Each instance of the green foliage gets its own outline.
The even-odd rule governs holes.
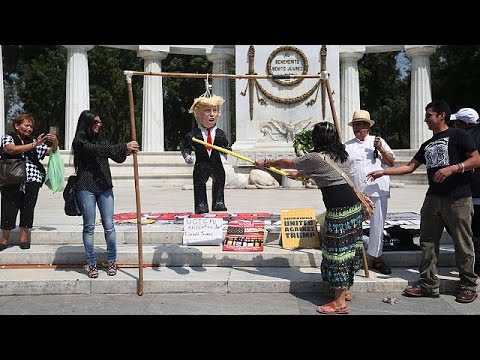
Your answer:
[[[165,137],[165,150],[179,150],[183,137],[197,125],[194,118],[188,111],[193,102],[194,98],[198,97],[206,91],[204,79],[172,78],[163,78],[164,94],[164,111]],[[170,55],[162,62],[162,71],[167,72],[200,73],[212,73],[212,65],[204,56]]]
[[[34,134],[38,134],[44,132],[48,132],[50,126],[58,126],[61,130],[58,135],[61,142],[63,137],[63,127],[65,115],[65,106],[66,48],[59,46],[42,47],[42,48],[25,46],[19,50],[19,54],[23,54],[23,59],[19,62],[13,82],[19,99],[23,100],[23,107],[18,108],[15,113],[21,112],[26,112],[32,114],[36,120]]]
[[[313,131],[312,129],[304,129],[304,130],[294,135],[293,145],[295,152],[298,156],[312,151],[314,147],[313,141],[312,137]]]
[[[410,80],[409,75],[402,79],[396,65],[396,57],[398,53],[378,53],[374,54],[365,54],[363,58],[359,61],[359,74],[360,86],[361,108],[370,112],[371,118],[376,121],[370,132],[373,135],[381,135],[391,147],[396,149],[405,148],[409,148],[409,117]]]
[[[103,130],[108,138],[113,143],[118,143],[132,141],[130,118],[130,111],[127,82],[123,70],[143,71],[143,60],[137,56],[135,52],[126,50],[97,46],[88,52],[90,80],[90,105],[91,109],[99,114],[103,122]],[[134,97],[134,103],[135,123],[137,139],[141,147],[142,137],[142,123],[143,91],[143,77],[139,76],[134,76],[132,80],[132,89]]]
[[[435,53],[431,55],[432,100],[443,99],[450,105],[452,113],[463,107],[470,107],[480,111],[480,45],[450,45],[438,47]]]

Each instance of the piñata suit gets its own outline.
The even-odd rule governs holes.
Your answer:
[[[194,201],[195,213],[200,214],[209,212],[206,190],[206,184],[210,176],[212,179],[212,211],[227,211],[224,200],[225,173],[219,151],[214,149],[207,151],[206,146],[192,141],[192,137],[202,140],[206,139],[207,129],[198,127],[186,135],[183,144],[181,152],[186,161],[191,156],[191,152],[195,150],[195,161],[193,173],[194,197]],[[231,150],[231,146],[228,141],[224,131],[215,126],[210,129],[213,134],[213,145]]]

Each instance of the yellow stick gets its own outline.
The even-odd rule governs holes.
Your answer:
[[[212,148],[224,153],[234,156],[242,160],[246,161],[250,163],[255,164],[255,161],[247,157],[241,155],[229,150],[212,144],[212,145],[208,144],[208,143],[193,137],[192,138],[193,141],[206,146],[211,146]],[[274,167],[268,167],[267,170],[279,174],[283,176],[288,176],[288,173],[284,171],[278,169]],[[298,180],[301,181],[303,180]]]

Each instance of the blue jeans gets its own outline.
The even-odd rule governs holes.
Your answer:
[[[86,190],[77,190],[77,201],[83,217],[83,231],[82,236],[88,265],[96,265],[96,261],[94,245],[94,235],[96,215],[96,205],[98,205],[104,230],[104,234],[107,247],[107,258],[109,263],[115,262],[117,254],[116,241],[116,234],[113,220],[114,210],[114,199],[113,190],[110,189],[103,192],[93,193]]]

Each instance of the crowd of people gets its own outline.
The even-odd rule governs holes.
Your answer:
[[[445,228],[453,239],[460,286],[455,299],[461,303],[470,303],[477,298],[476,284],[480,271],[480,173],[474,169],[480,168],[480,129],[478,112],[471,108],[462,108],[453,115],[446,101],[433,101],[425,106],[425,121],[433,136],[423,143],[409,162],[402,165],[395,165],[395,154],[385,139],[370,133],[375,123],[367,110],[356,110],[349,124],[355,137],[343,144],[333,123],[325,121],[315,124],[312,133],[313,151],[295,158],[255,160],[255,167],[262,169],[274,168],[291,169],[288,176],[293,179],[300,178],[313,180],[320,191],[326,210],[322,248],[321,277],[331,288],[333,300],[316,308],[317,312],[325,314],[345,314],[349,312],[347,301],[352,301],[351,289],[356,272],[361,268],[363,247],[366,247],[371,269],[385,275],[391,274],[391,269],[382,259],[385,223],[390,195],[390,175],[411,174],[423,164],[427,169],[428,187],[421,210],[419,279],[416,285],[405,288],[403,294],[410,297],[439,297],[440,281],[437,275],[440,239]],[[80,115],[72,145],[75,172],[77,176],[76,195],[83,221],[82,238],[85,252],[87,276],[91,278],[99,277],[94,246],[96,210],[99,209],[107,250],[107,274],[113,277],[117,272],[117,251],[114,221],[114,195],[109,159],[121,164],[130,155],[139,152],[137,140],[113,145],[102,134],[102,121],[98,113],[85,109]],[[34,220],[34,211],[40,189],[45,181],[45,169],[40,161],[58,148],[58,140],[55,134],[43,134],[33,137],[35,119],[29,114],[16,115],[12,122],[13,131],[1,137],[2,158],[25,158],[27,169],[27,179],[19,185],[1,186],[1,230],[0,252],[7,249],[11,230],[15,228],[17,216],[20,212],[20,249],[30,248],[29,234]],[[205,183],[212,178],[212,211],[227,211],[224,197],[225,175],[220,153],[215,147],[231,149],[225,133],[216,126],[224,99],[214,95],[206,94],[194,99],[191,109],[197,124],[184,138],[181,151],[186,163],[193,165],[194,210],[196,214],[209,213]],[[363,219],[362,204],[350,183],[369,197],[375,206],[371,217],[367,243],[363,244]],[[345,174],[352,182],[346,181]]]

